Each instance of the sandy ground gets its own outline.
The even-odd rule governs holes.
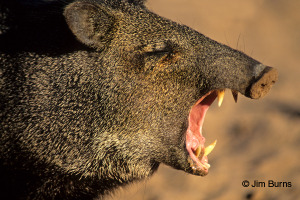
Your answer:
[[[238,199],[278,199],[291,200],[300,199],[300,77],[300,0],[253,0],[249,1],[231,0],[149,0],[147,4],[151,10],[163,16],[191,27],[213,39],[245,52],[265,64],[277,68],[279,72],[279,80],[266,97],[260,100],[250,100],[240,95],[237,105],[233,100],[229,91],[225,95],[225,99],[221,108],[213,105],[208,112],[204,126],[204,135],[209,143],[218,138],[218,143],[215,149],[211,154],[209,158],[211,166],[209,175],[202,177],[193,176],[166,166],[162,165],[156,174],[148,180],[143,182],[134,184],[119,191],[111,199],[124,199],[163,200]],[[247,180],[252,184],[255,180],[264,183],[266,187],[242,187],[242,181]],[[268,181],[281,182],[290,182],[291,187],[268,187]]]

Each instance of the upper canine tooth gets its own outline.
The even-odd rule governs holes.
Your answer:
[[[218,106],[220,107],[222,104],[224,98],[225,90],[219,90],[217,91],[218,95]]]
[[[238,91],[234,90],[231,90],[233,97],[235,102],[237,103],[238,97]]]
[[[211,154],[211,152],[214,148],[217,142],[217,141],[216,139],[213,143],[205,148],[204,156],[207,156],[210,152]]]

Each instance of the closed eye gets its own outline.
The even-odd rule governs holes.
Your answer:
[[[159,67],[156,69],[164,69],[174,63],[177,62],[180,57],[180,51],[176,50],[178,46],[169,41],[165,42],[163,42],[151,44],[144,47],[143,46],[143,51],[145,62],[145,68],[147,71],[152,70],[157,67]]]
[[[170,54],[171,52],[167,50],[160,50],[162,51],[157,51],[145,52],[145,55],[148,56],[156,56],[160,57],[166,55],[166,54]]]
[[[168,43],[164,42],[160,42],[158,43],[150,44],[143,48],[144,52],[146,56],[158,56],[160,57],[164,55],[172,53],[172,49],[170,45]]]

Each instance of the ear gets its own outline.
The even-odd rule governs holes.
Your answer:
[[[108,8],[103,7],[98,4],[87,2],[74,2],[69,5],[65,8],[64,15],[66,20],[69,27],[73,33],[78,39],[80,41],[85,44],[89,46],[98,48],[103,49],[112,39],[114,34],[116,21],[111,12]]]

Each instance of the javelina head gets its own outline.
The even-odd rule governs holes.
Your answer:
[[[178,169],[198,175],[207,175],[209,167],[207,155],[212,149],[212,145],[205,149],[205,139],[202,134],[202,127],[206,111],[216,98],[222,99],[224,89],[231,89],[236,100],[239,92],[249,98],[259,98],[265,95],[277,78],[277,73],[275,69],[267,67],[243,53],[216,42],[190,28],[168,20],[148,11],[144,7],[126,3],[105,5],[91,1],[80,1],[72,4],[67,7],[64,14],[67,22],[74,35],[83,43],[101,52],[102,66],[95,66],[95,68],[104,68],[106,81],[100,81],[102,85],[99,92],[104,98],[98,102],[106,105],[104,113],[106,120],[110,122],[109,131],[119,136],[113,141],[115,150],[113,154],[129,163],[131,173],[139,174],[140,166],[146,171],[159,163],[164,163]],[[100,132],[98,138],[102,137]]]

